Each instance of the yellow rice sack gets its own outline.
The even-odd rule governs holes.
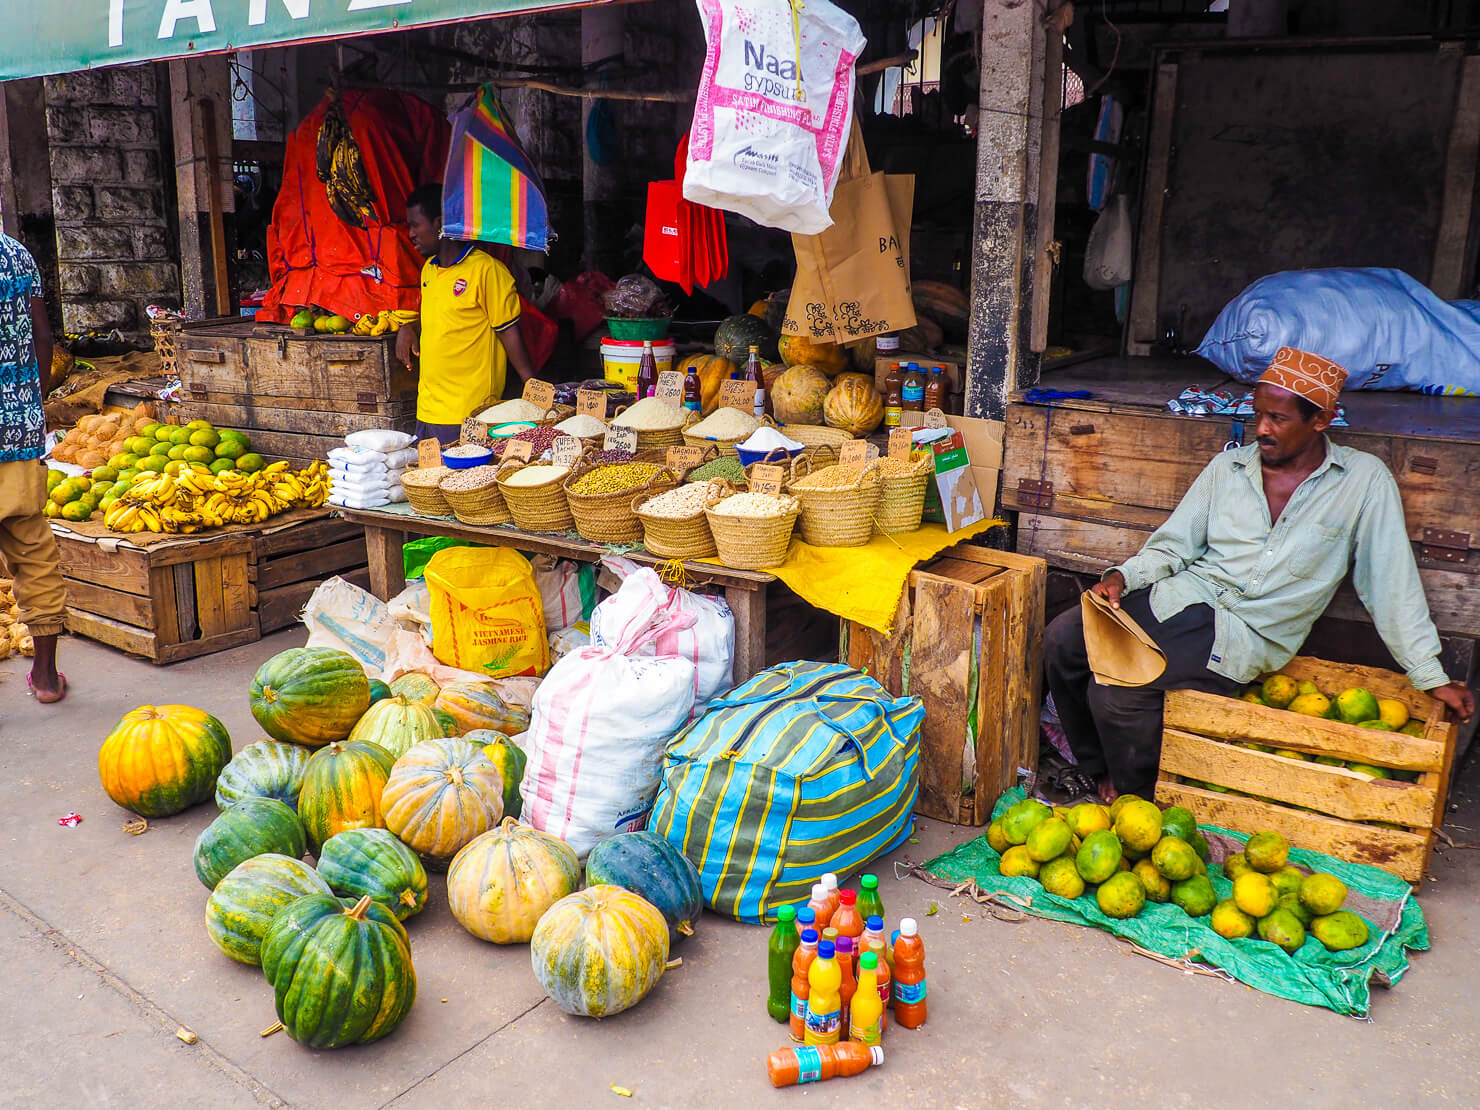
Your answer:
[[[540,594],[529,561],[517,552],[503,548],[455,547],[438,551],[426,565],[425,578],[429,590],[434,656],[444,664],[501,678],[522,675],[542,675],[550,663]]]

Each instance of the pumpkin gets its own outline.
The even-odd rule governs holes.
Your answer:
[[[875,389],[875,377],[871,374],[865,374],[853,371],[849,371],[837,375],[832,382],[832,389],[846,381],[851,381]]]
[[[554,904],[539,921],[531,940],[531,960],[535,977],[550,998],[565,1013],[582,1016],[601,1017],[623,1012],[643,999],[664,974],[669,954],[669,929],[662,913],[640,896],[619,886],[599,885],[571,894]]]
[[[349,829],[328,839],[320,849],[317,868],[319,874],[336,894],[354,898],[368,896],[391,910],[401,921],[421,912],[426,907],[428,882],[426,871],[414,853],[387,829],[379,828]]]
[[[871,374],[875,371],[877,352],[877,341],[875,336],[852,341],[845,344],[849,362],[852,369],[859,372]]]
[[[369,681],[359,663],[347,653],[332,648],[310,647],[285,650],[264,663],[254,675],[249,694],[252,715],[272,738],[317,747],[346,737],[370,704]]]
[[[369,685],[371,703],[390,697],[392,693],[389,686],[381,680],[370,680]]]
[[[715,331],[714,346],[715,354],[741,367],[746,365],[751,345],[758,346],[760,358],[774,360],[778,357],[776,334],[764,320],[747,314],[727,317]]]
[[[331,893],[328,884],[307,864],[282,854],[267,853],[244,860],[216,884],[205,909],[207,929],[213,942],[227,955],[240,962],[256,966],[260,964],[261,942],[277,912],[305,895]]]
[[[781,359],[787,366],[810,365],[831,377],[847,369],[849,364],[848,351],[838,344],[818,341],[804,336],[782,335],[778,346]]]
[[[301,898],[278,914],[264,939],[261,952],[263,973],[274,990],[277,1015],[291,1038],[307,1046],[320,1049],[373,1042],[393,1032],[411,1010],[416,997],[416,979],[406,930],[391,912],[366,896],[349,905],[329,893]]]
[[[449,859],[474,838],[498,824],[503,815],[503,782],[498,770],[478,745],[456,737],[420,741],[398,758],[385,785],[382,801],[386,827],[414,850],[435,859]]]
[[[445,710],[433,708],[433,714],[444,736],[458,736],[458,728],[456,719],[450,713]]]
[[[250,797],[274,798],[296,810],[304,769],[311,753],[299,745],[272,740],[261,740],[248,745],[235,755],[222,771],[216,783],[215,800],[219,808],[224,809]]]
[[[394,679],[389,685],[390,694],[404,698],[409,701],[430,705],[434,703],[440,691],[440,685],[428,675],[420,672],[409,672]]]
[[[213,890],[226,875],[245,860],[266,853],[276,853],[295,859],[301,858],[306,850],[305,834],[296,813],[281,801],[272,798],[248,797],[222,811],[195,841],[194,863],[197,876],[206,887]]]
[[[404,696],[396,695],[372,705],[365,711],[348,735],[351,741],[368,741],[378,745],[398,758],[419,741],[443,737],[446,733],[432,708],[422,703],[409,702]]]
[[[796,365],[788,368],[777,377],[768,395],[777,421],[783,423],[822,424],[824,401],[831,387],[830,379],[822,371],[807,365]]]
[[[737,364],[717,355],[697,354],[685,359],[676,369],[685,376],[691,370],[697,374],[701,388],[701,409],[705,416],[717,410],[722,383],[736,375],[740,369]]]
[[[505,817],[519,818],[522,808],[522,799],[520,788],[527,761],[526,752],[509,736],[489,730],[475,730],[464,735],[463,739],[480,745],[484,753],[497,766],[504,783],[503,805]]]
[[[469,842],[454,858],[448,870],[446,882],[449,907],[455,919],[473,936],[498,944],[529,942],[541,917],[552,906],[581,885],[581,867],[573,850],[561,840],[505,818],[500,825]]]
[[[299,814],[315,855],[329,838],[348,829],[385,827],[381,794],[396,759],[386,749],[367,741],[334,741],[313,754],[306,767],[299,799]]]
[[[500,697],[494,684],[487,682],[454,682],[443,687],[434,706],[434,713],[439,710],[448,714],[453,720],[455,731],[447,734],[461,736],[474,730],[491,730],[515,736],[529,728],[530,714],[526,709],[506,704]]]
[[[853,378],[834,385],[826,396],[823,407],[824,419],[829,426],[842,429],[858,436],[865,436],[872,432],[883,422],[883,400],[873,385]]]
[[[955,286],[936,281],[916,280],[911,283],[911,299],[918,315],[926,316],[940,325],[945,335],[961,339],[966,339],[970,317],[970,304],[965,292]]]
[[[102,743],[98,757],[99,778],[107,795],[119,805],[145,817],[166,817],[212,797],[219,774],[231,759],[231,739],[220,721],[203,711],[186,705],[144,705],[126,713]]]
[[[661,836],[650,830],[618,834],[600,841],[591,850],[586,863],[586,882],[591,886],[606,884],[623,887],[640,895],[662,913],[668,925],[671,945],[681,936],[690,936],[703,908],[703,896],[699,874],[693,863]]]

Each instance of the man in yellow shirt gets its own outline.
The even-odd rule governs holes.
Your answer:
[[[420,323],[404,326],[397,335],[397,355],[410,366],[414,355],[420,362],[417,409],[417,438],[435,438],[444,444],[458,440],[463,420],[502,398],[509,362],[524,381],[535,375],[519,326],[520,302],[510,270],[474,244],[442,239],[442,186],[433,184],[419,187],[407,199],[407,224],[413,244],[427,260],[421,275],[422,297]]]

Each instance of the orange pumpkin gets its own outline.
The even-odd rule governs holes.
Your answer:
[[[204,711],[185,705],[143,705],[126,714],[103,742],[98,759],[100,778],[105,792],[120,806],[146,817],[168,817],[213,796],[217,778],[232,756],[231,741],[222,723]]]
[[[826,396],[823,405],[823,415],[827,424],[859,436],[869,435],[883,422],[883,400],[873,385],[859,380],[860,375],[852,377],[835,384]]]
[[[827,375],[817,368],[805,365],[796,365],[788,368],[778,376],[769,394],[775,418],[780,423],[820,424],[823,418],[823,404],[831,385]]]
[[[800,365],[810,365],[832,377],[847,369],[849,362],[848,351],[835,343],[820,342],[804,336],[783,335],[779,342],[779,354],[787,366]]]
[[[691,368],[698,376],[701,386],[702,412],[706,415],[712,412],[718,407],[719,395],[722,383],[730,378],[738,369],[734,363],[717,355],[697,354],[683,361],[677,369],[686,376]]]

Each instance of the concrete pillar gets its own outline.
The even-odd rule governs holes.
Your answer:
[[[1023,0],[983,0],[982,45],[975,214],[974,218],[968,368],[965,407],[967,415],[993,419],[1004,417],[1007,393],[1037,382],[1040,358],[1030,350],[1033,273],[1036,263],[1040,150],[1042,121],[1044,34],[1037,5]]]
[[[169,62],[169,102],[174,142],[183,310],[187,316],[199,318],[236,313],[237,296],[232,284],[230,260],[233,249],[232,216],[234,209],[232,146],[232,114],[228,55],[211,55]],[[216,204],[213,215],[211,188],[216,188]]]
[[[1228,14],[1228,27],[1227,34],[1229,38],[1252,37],[1282,37],[1288,35],[1288,18],[1289,0],[1230,0]]]
[[[0,230],[24,243],[34,257],[41,272],[45,297],[54,323],[61,322],[57,248],[44,87],[41,78],[7,81],[0,85]]]
[[[589,148],[585,141],[586,130],[595,101],[587,98],[582,103],[580,140],[582,153],[584,218],[584,262],[587,268],[601,270],[615,277],[621,273],[625,227],[622,220],[614,218],[615,206],[620,196],[622,178],[619,165],[598,166],[591,158]],[[619,5],[583,8],[581,12],[581,55],[585,85],[602,85],[606,79],[603,69],[619,69],[623,58],[625,8]]]

